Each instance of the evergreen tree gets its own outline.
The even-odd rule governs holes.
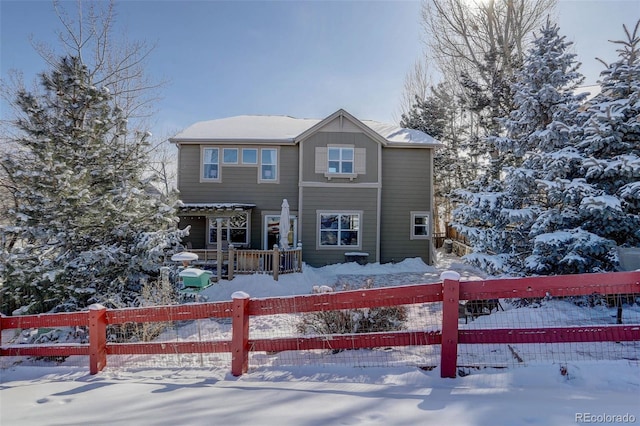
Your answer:
[[[475,251],[468,258],[491,272],[519,275],[525,273],[525,258],[531,254],[532,246],[529,235],[535,220],[546,207],[545,195],[536,188],[542,165],[541,156],[556,151],[569,143],[571,130],[577,119],[577,112],[585,95],[575,95],[574,90],[584,77],[577,71],[579,66],[573,53],[568,52],[571,43],[560,36],[558,26],[548,21],[536,37],[524,60],[523,66],[516,75],[516,80],[511,86],[514,108],[506,117],[497,120],[503,131],[504,136],[494,136],[487,138],[487,143],[494,146],[494,151],[499,153],[499,159],[493,163],[500,166],[497,179],[495,174],[489,173],[467,190],[458,193],[463,202],[456,212],[456,228],[469,238]]]
[[[638,20],[632,33],[624,26],[627,40],[613,42],[619,46],[619,59],[601,73],[601,92],[588,103],[583,127],[573,134],[575,143],[570,147],[546,156],[543,185],[547,192],[551,207],[538,218],[533,228],[534,244],[533,254],[528,260],[529,269],[536,273],[574,273],[615,270],[617,266],[616,246],[640,246],[640,37]]]
[[[165,250],[178,243],[183,232],[176,230],[177,219],[173,208],[163,203],[150,189],[153,176],[145,176],[144,170],[148,160],[146,139],[149,135],[137,135],[134,142],[127,140],[126,120],[106,87],[94,87],[90,72],[78,57],[67,56],[58,61],[52,70],[41,75],[42,93],[36,94],[21,90],[16,98],[23,115],[14,123],[19,137],[14,141],[18,148],[2,159],[2,165],[15,187],[15,207],[9,211],[15,225],[1,228],[3,238],[16,240],[2,252],[4,283],[2,290],[2,312],[9,313],[20,307],[19,313],[78,309],[95,302],[109,303],[109,298],[115,295],[126,302],[133,301],[140,288],[141,279],[157,273]]]
[[[464,186],[473,179],[476,168],[471,166],[471,159],[468,152],[468,146],[465,142],[466,133],[464,126],[460,103],[452,93],[451,87],[445,83],[440,83],[436,87],[432,87],[430,95],[423,99],[416,97],[416,101],[410,110],[402,116],[401,126],[422,131],[434,137],[444,144],[443,148],[436,150],[434,157],[434,167],[438,172],[438,178],[434,183],[436,215],[441,220],[436,223],[436,228],[440,227],[440,222],[449,222],[452,208],[449,196],[451,192]]]

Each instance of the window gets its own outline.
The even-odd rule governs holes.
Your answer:
[[[238,164],[238,149],[236,148],[224,148],[223,151],[223,163],[226,164]]]
[[[266,250],[271,250],[274,245],[279,245],[279,229],[280,215],[265,215],[263,221],[263,248]],[[294,215],[290,215],[290,232],[288,236],[289,246],[291,248],[295,248],[297,240],[297,217]]]
[[[338,147],[328,147],[328,173],[345,174],[350,174],[354,173],[354,148]]]
[[[202,178],[209,180],[219,180],[219,148],[204,148],[202,152],[203,153]]]
[[[319,213],[319,246],[324,247],[335,247],[335,246],[352,248],[361,246],[359,237],[360,233],[360,213]]]
[[[257,165],[258,162],[257,149],[251,148],[243,148],[242,151],[242,163],[245,164],[250,164]]]
[[[365,175],[367,170],[366,155],[366,148],[356,148],[352,145],[330,145],[328,146],[319,146],[315,148],[315,173],[324,175],[327,180],[345,178],[354,180],[360,175]]]
[[[246,212],[242,212],[230,217],[221,217],[222,221],[221,226],[221,242],[236,245],[246,245],[249,243],[248,239],[249,235],[248,222],[248,216]],[[209,244],[217,244],[217,221],[218,217],[209,217]]]
[[[430,238],[430,214],[427,212],[411,212],[411,239],[425,239]]]
[[[277,181],[278,178],[277,173],[277,150],[270,148],[268,149],[261,149],[261,156],[260,179],[262,181]]]

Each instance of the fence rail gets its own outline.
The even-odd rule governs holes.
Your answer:
[[[252,351],[296,351],[314,349],[340,349],[377,348],[428,345],[441,345],[441,377],[456,377],[458,345],[471,344],[513,344],[520,343],[537,344],[583,342],[640,342],[640,324],[599,325],[563,327],[459,329],[459,301],[558,296],[640,294],[640,271],[512,279],[497,279],[461,282],[459,275],[449,272],[443,274],[441,283],[423,284],[274,298],[252,299],[243,292],[234,293],[232,301],[142,308],[109,309],[96,305],[83,312],[0,317],[0,330],[68,326],[89,327],[89,344],[3,345],[0,349],[0,356],[52,356],[89,355],[90,373],[95,374],[107,366],[107,355],[145,354],[231,353],[231,373],[239,376],[248,370],[248,354]],[[442,301],[442,330],[374,332],[305,337],[293,336],[274,338],[249,339],[249,324],[251,317],[268,315],[424,304]],[[231,340],[210,341],[111,343],[106,340],[107,326],[121,324],[195,320],[204,318],[230,318],[232,323]]]

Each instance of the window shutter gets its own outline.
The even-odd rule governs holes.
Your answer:
[[[356,148],[355,151],[355,159],[354,170],[356,174],[366,174],[366,149],[364,148]]]
[[[328,164],[328,147],[316,147],[315,154],[315,173],[326,173]]]

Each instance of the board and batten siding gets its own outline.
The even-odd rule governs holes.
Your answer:
[[[201,182],[200,175],[201,145],[184,145],[180,146],[178,188],[180,192],[180,199],[186,203],[242,203],[255,204],[256,206],[251,212],[251,248],[262,248],[262,213],[267,212],[271,214],[279,212],[281,208],[282,200],[286,198],[292,210],[296,210],[298,203],[298,146],[281,146],[269,145],[265,144],[257,145],[229,145],[205,144],[201,146],[220,147],[278,148],[278,170],[279,176],[278,183],[258,183],[259,165],[230,165],[220,164],[220,172],[221,182]]]
[[[381,199],[381,220],[380,263],[400,261],[408,257],[421,257],[425,263],[430,264],[431,252],[431,239],[417,239],[411,240],[411,211],[421,211],[432,212],[432,187],[431,182],[433,149],[394,148],[382,148],[382,167],[383,173]]]
[[[303,248],[303,257],[305,262],[314,267],[319,267],[330,264],[341,263],[345,261],[345,253],[355,251],[369,253],[369,262],[375,262],[377,251],[377,232],[378,228],[377,217],[377,189],[373,188],[314,187],[304,187],[303,192],[303,210],[301,221]],[[361,247],[356,249],[351,247],[337,248],[318,248],[318,232],[319,226],[317,219],[319,211],[346,212],[361,212],[361,231],[360,235]],[[309,247],[312,241],[315,246]]]

